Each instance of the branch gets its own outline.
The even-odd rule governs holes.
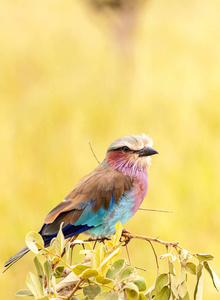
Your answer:
[[[173,247],[175,248],[179,246],[179,242],[178,241],[174,242],[166,242],[157,238],[154,238],[141,235],[136,235],[124,230],[123,229],[122,236],[128,238],[129,240],[134,238],[148,241],[149,242],[156,242],[161,244],[167,247]]]
[[[68,298],[68,300],[72,298],[72,297],[78,289],[79,289],[80,285],[84,280],[85,279],[81,278],[76,285],[72,291],[69,295]]]
[[[122,234],[121,236],[126,238],[128,240],[134,239],[138,239],[145,240],[149,242],[156,242],[161,244],[167,247],[173,247],[175,248],[179,246],[179,241],[173,242],[167,242],[159,239],[141,235],[136,235],[131,233],[125,229],[123,229]],[[83,241],[85,242],[89,242],[94,241],[94,242],[98,241],[103,242],[105,240],[109,240],[109,238],[97,238],[99,239],[94,238],[90,238],[86,240]],[[79,243],[80,245],[80,242]]]

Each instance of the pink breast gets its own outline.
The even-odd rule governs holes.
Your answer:
[[[125,175],[129,175],[130,177],[134,178],[134,186],[132,192],[132,196],[134,199],[134,204],[132,208],[133,215],[136,211],[137,211],[144,199],[147,193],[148,187],[148,179],[147,168],[145,164],[136,164],[136,160],[132,160],[124,153],[119,152],[121,151],[113,151],[108,154],[107,160],[109,164],[113,169],[118,170],[125,174]]]
[[[148,176],[146,168],[144,171],[140,169],[136,168],[123,168],[125,169],[121,170],[124,174],[131,176],[133,179],[134,177],[134,187],[132,193],[133,198],[134,196],[134,205],[132,208],[133,215],[138,210],[146,195],[147,195],[148,185]]]
[[[147,194],[148,186],[148,177],[147,173],[143,172],[140,172],[140,174],[138,174],[137,179],[134,181],[138,180],[137,181],[135,184],[134,191],[133,189],[133,194],[135,201],[134,205],[132,209],[133,213],[135,213],[139,208],[144,199]]]

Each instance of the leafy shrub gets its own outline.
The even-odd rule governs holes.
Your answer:
[[[31,296],[38,300],[61,299],[74,300],[81,299],[88,300],[92,299],[99,300],[118,300],[123,299],[140,300],[144,299],[163,300],[181,299],[188,300],[190,297],[187,285],[188,274],[196,277],[196,283],[194,291],[194,299],[198,300],[202,299],[203,282],[203,270],[206,269],[210,275],[215,288],[220,292],[220,281],[208,262],[214,258],[209,254],[190,253],[178,245],[180,243],[167,243],[159,240],[146,237],[133,235],[127,232],[123,233],[121,223],[116,224],[116,234],[109,240],[105,240],[101,243],[92,245],[92,242],[76,240],[65,242],[61,227],[57,236],[51,242],[50,247],[45,248],[42,238],[37,232],[31,232],[26,235],[26,243],[30,250],[36,254],[34,258],[34,263],[36,270],[36,275],[29,272],[26,278],[26,283],[29,289],[20,290],[15,294],[18,296]],[[146,291],[146,282],[144,278],[138,275],[137,269],[129,264],[125,258],[115,258],[120,254],[121,246],[132,238],[139,238],[144,239],[150,242],[154,251],[158,269],[159,265],[157,256],[151,241],[158,242],[166,246],[170,251],[160,257],[160,259],[168,259],[168,271],[158,275],[153,286]],[[72,249],[76,244],[80,244],[85,248],[79,252],[85,255],[85,260],[81,263],[72,265]],[[177,277],[174,265],[174,261],[179,262],[180,266],[180,271]],[[43,256],[44,263],[39,262]],[[193,258],[197,263],[191,262]]]

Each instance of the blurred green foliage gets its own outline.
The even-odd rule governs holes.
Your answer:
[[[68,193],[81,177],[93,169],[97,164],[88,145],[89,140],[99,160],[104,158],[107,147],[116,138],[129,134],[147,133],[153,138],[155,147],[161,155],[153,158],[153,165],[149,172],[149,191],[142,207],[174,210],[174,215],[140,211],[126,224],[126,228],[137,234],[160,237],[164,240],[181,241],[181,245],[193,252],[212,253],[215,258],[215,272],[220,275],[219,235],[220,221],[219,190],[220,172],[220,162],[219,158],[220,142],[220,26],[219,20],[220,2],[212,0],[190,1],[148,1],[136,15],[135,27],[125,50],[115,37],[114,22],[89,7],[85,1],[58,1],[34,2],[23,0],[18,2],[2,0],[0,4],[1,17],[0,38],[0,102],[0,166],[1,250],[1,265],[18,250],[22,248],[25,234],[31,230],[39,230],[47,213]],[[15,299],[14,292],[21,288],[29,268],[31,253],[0,277],[1,297],[10,300]],[[150,254],[151,249],[147,243],[144,249],[146,254],[142,259],[135,249],[141,244],[130,242],[129,247],[133,265],[152,268],[152,279],[148,279],[147,286],[153,285],[155,264]],[[207,277],[204,298],[216,300],[218,296]]]

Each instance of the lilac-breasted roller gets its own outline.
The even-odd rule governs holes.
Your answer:
[[[120,138],[113,142],[108,149],[105,158],[101,164],[96,167],[93,171],[81,179],[71,192],[66,196],[64,200],[51,210],[44,220],[44,224],[39,232],[43,238],[46,247],[48,246],[52,238],[56,236],[59,230],[61,223],[63,223],[63,232],[65,239],[84,232],[96,238],[102,238],[110,236],[115,233],[115,224],[120,221],[123,224],[129,220],[137,211],[147,193],[148,187],[148,175],[147,170],[151,162],[150,156],[158,153],[152,146],[152,139],[144,134],[140,135],[131,135]],[[13,256],[5,263],[6,269],[16,262],[30,250],[26,246]]]

